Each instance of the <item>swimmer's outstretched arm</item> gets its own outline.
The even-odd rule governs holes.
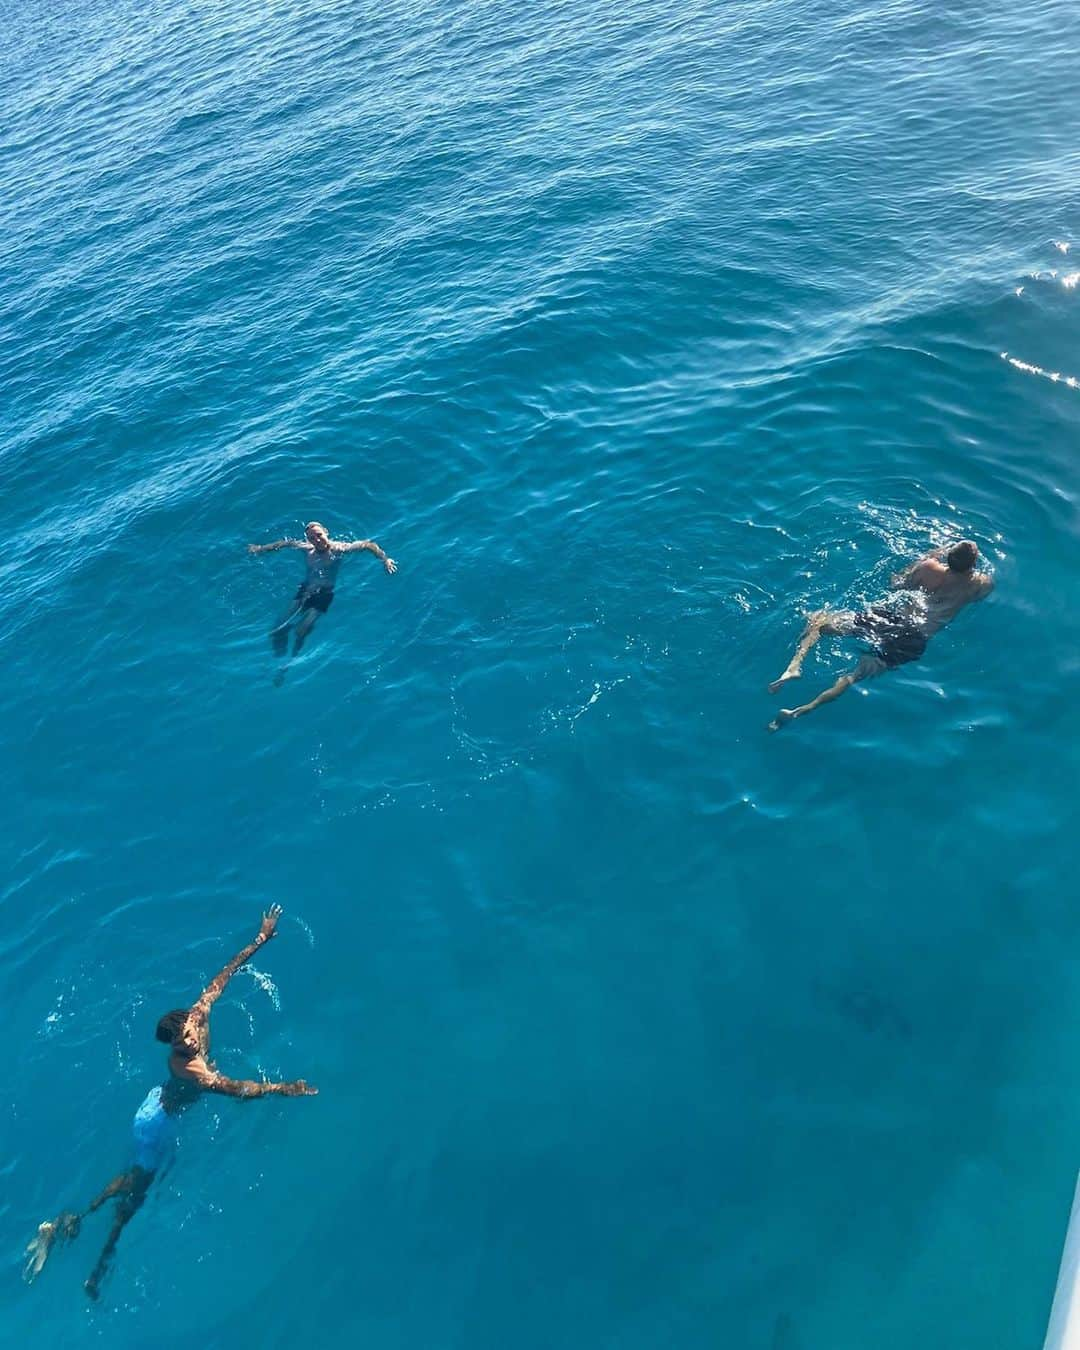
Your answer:
[[[335,543],[334,547],[343,552],[349,552],[368,551],[381,561],[388,574],[396,573],[397,567],[396,562],[386,554],[384,550],[373,540],[363,540],[361,541]]]
[[[270,551],[275,551],[285,548],[307,549],[309,546],[305,541],[286,538],[266,544],[248,544],[248,553],[257,554]]]
[[[263,916],[260,930],[255,939],[234,956],[213,979],[190,1010],[190,1016],[198,1022],[206,1021],[213,1003],[218,999],[231,978],[250,958],[256,950],[274,937],[282,911],[281,906],[274,904]]]
[[[281,1095],[290,1097],[317,1095],[318,1089],[309,1085],[302,1079],[289,1082],[280,1082],[245,1080],[234,1080],[199,1062],[189,1065],[186,1076],[204,1090],[242,1099],[247,1099],[270,1095]]]
[[[231,1079],[208,1065],[200,1056],[188,1062],[182,1076],[205,1090],[238,1098],[250,1098],[268,1095],[299,1096],[316,1094],[317,1090],[301,1079],[290,1082],[275,1082]],[[210,983],[192,1008],[188,1018],[198,1027],[207,1024],[211,1007],[223,991],[231,977],[249,960],[253,953],[275,936],[282,909],[275,903],[263,916],[260,930],[254,940],[234,956]]]

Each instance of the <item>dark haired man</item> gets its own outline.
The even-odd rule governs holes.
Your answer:
[[[314,520],[305,527],[305,540],[287,538],[270,543],[248,545],[248,552],[255,554],[288,548],[304,551],[307,571],[290,607],[277,626],[270,632],[275,655],[284,656],[287,648],[289,627],[300,616],[295,628],[293,655],[299,654],[304,642],[320,615],[326,613],[333,599],[334,586],[342,557],[348,553],[367,551],[379,559],[388,575],[397,571],[397,564],[372,539],[353,542],[332,540],[325,526]]]
[[[233,1080],[220,1073],[209,1058],[209,1012],[234,973],[249,960],[255,951],[275,936],[281,908],[275,904],[265,913],[257,937],[227,963],[191,1008],[175,1010],[164,1015],[157,1024],[156,1039],[170,1045],[169,1079],[152,1089],[136,1113],[133,1124],[134,1164],[111,1181],[82,1214],[64,1211],[54,1220],[40,1224],[37,1237],[28,1245],[24,1279],[31,1282],[40,1272],[55,1242],[76,1238],[83,1218],[113,1198],[117,1201],[113,1224],[97,1263],[84,1286],[89,1297],[98,1298],[100,1284],[124,1226],[140,1208],[157,1173],[170,1156],[176,1135],[176,1117],[205,1090],[244,1099],[270,1095],[295,1096],[313,1095],[318,1091],[301,1080],[282,1082]]]
[[[855,683],[922,657],[929,639],[953,619],[963,607],[986,596],[993,587],[992,577],[975,569],[979,554],[974,541],[962,540],[955,545],[932,551],[893,579],[893,590],[905,593],[897,603],[880,602],[862,611],[834,611],[826,609],[813,613],[786,670],[768,687],[773,694],[802,673],[802,660],[823,635],[859,636],[872,648],[856,666],[810,702],[796,708],[781,710],[768,728],[773,731],[839,697]]]

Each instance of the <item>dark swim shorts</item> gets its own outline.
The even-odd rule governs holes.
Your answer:
[[[297,594],[297,600],[302,610],[313,610],[319,613],[326,614],[335,595],[331,587],[320,587],[308,588],[306,584],[302,584],[299,588]]]
[[[871,607],[855,615],[853,630],[868,641],[887,668],[892,669],[906,663],[919,660],[925,652],[927,640],[920,628],[905,618],[882,608]]]

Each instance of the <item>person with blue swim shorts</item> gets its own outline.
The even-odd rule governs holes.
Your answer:
[[[24,1277],[30,1282],[39,1274],[56,1242],[76,1238],[84,1218],[115,1198],[114,1221],[96,1265],[84,1285],[87,1294],[95,1300],[122,1230],[141,1206],[155,1178],[170,1160],[176,1141],[178,1118],[205,1091],[245,1099],[270,1095],[295,1096],[315,1095],[317,1091],[303,1080],[277,1082],[230,1079],[218,1071],[209,1056],[209,1020],[212,1007],[234,973],[249,960],[256,950],[274,937],[282,910],[276,904],[264,915],[258,936],[237,954],[208,985],[192,1008],[174,1010],[164,1015],[157,1024],[156,1039],[170,1046],[169,1079],[149,1091],[133,1120],[133,1160],[130,1166],[112,1180],[82,1213],[63,1211],[56,1219],[40,1224],[37,1235],[27,1247]]]
[[[166,1109],[163,1088],[159,1085],[151,1090],[135,1115],[133,1123],[134,1165],[145,1171],[156,1172],[170,1157],[175,1141],[173,1118]]]

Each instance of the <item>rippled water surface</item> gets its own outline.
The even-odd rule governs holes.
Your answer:
[[[361,1344],[371,1350],[736,1350],[894,1350],[1039,1344],[1080,1150],[1075,1061],[1080,979],[1075,885],[1080,207],[1075,13],[1064,3],[582,3],[155,2],[0,3],[0,644],[4,741],[0,969],[9,1101],[0,1128],[3,1341],[34,1347]],[[312,1101],[202,1101],[184,1120],[179,1157],[126,1232],[100,1304],[81,1292],[108,1223],[102,1214],[26,1289],[18,1257],[40,1219],[86,1200],[128,1159],[131,1115],[165,1067],[155,1017],[193,996],[275,899],[286,906],[281,938],[234,981],[215,1014],[215,1052],[227,1072],[310,1077],[322,1090]],[[961,531],[977,538],[996,574],[996,594],[934,641],[926,657],[772,738],[768,694],[809,608],[873,597],[902,560]],[[344,538],[376,537],[401,564],[391,579],[368,556],[346,559],[335,605],[280,684],[265,634],[300,579],[296,554],[247,557],[245,543],[295,532],[313,516]],[[806,665],[813,693],[846,657],[828,642]]]

